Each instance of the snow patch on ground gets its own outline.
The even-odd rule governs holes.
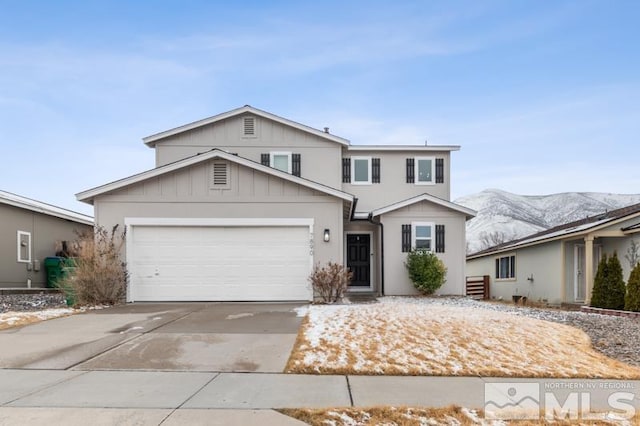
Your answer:
[[[640,378],[640,368],[632,367],[606,357],[592,349],[588,336],[578,329],[557,323],[558,317],[574,313],[513,307],[475,301],[467,298],[429,298],[385,297],[377,304],[329,305],[314,305],[309,307],[301,344],[294,349],[288,371],[302,373],[430,375],[473,375],[511,377],[573,377]],[[551,316],[555,318],[556,322],[543,321]]]
[[[70,315],[78,311],[71,308],[58,308],[56,309],[48,309],[40,311],[11,312],[1,313],[0,316],[0,325],[13,326],[27,321],[31,322],[42,321],[54,318]]]
[[[251,317],[255,315],[252,313],[240,313],[238,314],[232,314],[227,316],[226,319],[229,320],[237,319],[247,317]]]

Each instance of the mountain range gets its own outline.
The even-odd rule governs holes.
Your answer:
[[[559,225],[630,205],[640,203],[640,194],[620,194],[585,192],[573,192],[544,195],[519,195],[496,189],[487,189],[482,192],[458,198],[453,202],[477,211],[477,216],[467,222],[467,253],[473,253],[500,243],[524,237]]]

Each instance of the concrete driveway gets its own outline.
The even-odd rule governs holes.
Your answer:
[[[302,319],[295,311],[304,304],[229,303],[145,303],[120,306],[48,321],[19,328],[0,331],[0,368],[70,369],[77,370],[137,370],[239,372],[282,372],[294,343]]]

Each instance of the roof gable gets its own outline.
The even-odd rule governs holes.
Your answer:
[[[76,194],[76,198],[80,201],[92,204],[95,197],[104,194],[169,173],[200,163],[216,158],[220,158],[283,179],[340,199],[348,203],[350,208],[353,208],[355,197],[345,192],[299,177],[290,174],[255,162],[240,156],[228,153],[219,149],[212,149],[212,150],[169,164],[156,168]]]
[[[250,113],[297,129],[345,146],[350,145],[348,140],[331,134],[296,122],[247,105],[245,106],[213,116],[158,133],[143,138],[144,143],[151,147],[163,139],[177,134],[185,132],[246,113]]]
[[[90,216],[34,200],[11,193],[3,191],[0,191],[0,203],[47,215],[58,218],[92,226],[94,223],[93,218]]]
[[[461,213],[465,214],[467,220],[476,216],[476,212],[473,210],[468,208],[451,202],[426,193],[417,196],[371,211],[372,217],[379,216],[408,206],[420,202],[425,201],[430,202],[455,211]]]

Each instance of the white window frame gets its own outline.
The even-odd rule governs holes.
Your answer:
[[[274,163],[274,157],[277,156],[287,156],[288,160],[288,168],[289,169],[284,172],[291,174],[292,172],[292,152],[271,152],[269,153],[270,157],[270,167],[275,168]],[[276,169],[279,170],[281,169]],[[285,170],[280,170],[283,171]]]
[[[417,240],[416,231],[417,227],[421,227],[425,226],[431,228],[431,238],[427,238],[431,241],[430,249],[426,250],[427,249],[420,249],[429,252],[435,252],[435,222],[411,222],[411,240],[412,250],[416,250],[417,246],[416,242]],[[425,238],[419,238],[422,240],[428,240]]]
[[[356,185],[372,185],[372,157],[362,156],[357,156],[355,157],[351,157],[351,184]],[[367,181],[356,181],[355,178],[356,174],[355,165],[356,160],[366,160],[367,162],[368,177]]]
[[[495,280],[498,281],[517,281],[517,257],[515,253],[505,255],[497,256],[494,259],[494,268],[495,266],[495,260],[498,260],[499,265],[501,263],[501,259],[505,258],[509,258],[509,270],[508,277],[502,278],[498,277],[500,270],[500,266],[497,275],[496,275],[494,270]],[[515,258],[514,259],[513,264],[513,270],[511,267],[511,257]]]
[[[415,175],[414,181],[416,185],[435,185],[435,167],[436,157],[415,157],[414,164],[414,177]],[[419,166],[420,160],[431,160],[431,181],[420,181],[419,178],[420,177],[419,170]]]
[[[17,262],[22,263],[31,263],[32,239],[30,232],[23,231],[17,230]],[[24,260],[21,256],[21,241],[23,236],[28,236],[27,252],[28,258]]]

